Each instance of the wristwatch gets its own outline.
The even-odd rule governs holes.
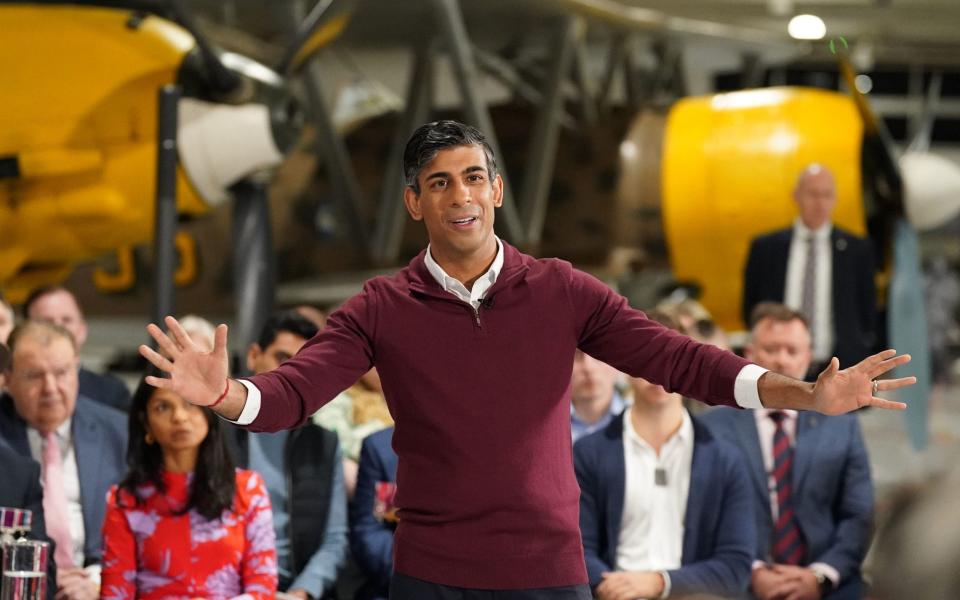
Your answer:
[[[833,581],[821,571],[811,569],[815,576],[817,581],[819,591],[822,597],[834,590],[833,589]]]

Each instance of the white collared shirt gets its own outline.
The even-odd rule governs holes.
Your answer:
[[[630,409],[623,414],[625,477],[624,509],[621,521],[615,569],[626,571],[664,571],[681,567],[685,516],[690,482],[694,444],[694,434],[692,422],[686,410],[683,411],[682,422],[678,430],[662,447],[659,454],[634,430]],[[666,485],[655,485],[655,471],[659,468],[666,473]]]
[[[471,290],[467,290],[466,286],[458,280],[447,274],[432,256],[430,244],[428,245],[425,256],[425,265],[429,272],[444,290],[452,294],[461,300],[471,305],[474,309],[478,309],[487,292],[495,282],[502,268],[504,260],[504,250],[499,238],[495,236],[498,250],[494,260],[489,269],[475,281]]]
[[[84,553],[85,532],[81,499],[79,477],[71,429],[72,418],[69,418],[56,429],[55,436],[60,446],[67,503],[69,528],[73,544],[72,555],[76,566],[83,566],[85,558]],[[37,430],[28,426],[27,431],[28,440],[32,457],[42,466],[43,462],[43,453],[45,445],[44,436]]]
[[[808,229],[798,217],[794,224],[794,229],[788,257],[784,301],[787,306],[795,310],[801,310],[803,291],[803,280],[807,257],[807,240],[812,234],[816,249],[815,315],[807,315],[813,334],[813,357],[816,362],[823,362],[831,358],[833,346],[832,275],[832,253],[831,238],[832,226],[829,222],[814,231]]]

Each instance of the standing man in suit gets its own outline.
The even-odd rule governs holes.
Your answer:
[[[861,565],[870,541],[874,496],[869,464],[857,415],[826,416],[789,410],[730,411],[721,408],[708,412],[704,418],[716,435],[738,444],[750,467],[758,531],[758,540],[751,586],[754,597],[764,600],[858,599],[862,596]],[[810,335],[803,315],[777,303],[761,303],[755,308],[750,341],[746,348],[747,358],[772,371],[798,378],[810,367]]]
[[[73,336],[78,353],[86,341],[88,330],[85,318],[74,295],[61,285],[35,289],[29,296],[23,306],[24,317],[28,319],[49,321],[58,325],[69,331]],[[129,390],[120,379],[110,374],[98,374],[80,365],[79,370],[79,391],[80,395],[125,412],[129,411],[131,398]]]
[[[125,470],[124,460],[127,442],[126,420],[123,414],[78,394],[77,353],[71,334],[62,327],[43,321],[27,321],[14,329],[9,339],[12,361],[6,372],[8,394],[0,398],[0,438],[23,459],[31,459],[41,464],[44,493],[43,504],[47,533],[56,543],[55,559],[58,567],[58,596],[63,600],[90,600],[98,596],[100,564],[102,545],[101,529],[105,512],[105,498],[110,486],[118,482]]]
[[[814,375],[835,355],[839,360],[841,369],[852,366],[870,354],[876,342],[876,298],[872,249],[870,242],[832,225],[831,217],[836,201],[836,186],[832,173],[822,165],[812,164],[801,172],[793,194],[800,214],[792,226],[754,239],[750,248],[745,270],[742,307],[744,323],[748,323],[753,308],[762,301],[780,302],[803,313],[811,325]]]
[[[715,437],[698,419],[684,410],[682,397],[637,377],[629,379],[635,395],[633,405],[602,430],[584,437],[574,446],[574,464],[580,488],[580,524],[590,584],[599,600],[633,600],[637,598],[664,598],[697,594],[737,597],[743,594],[749,582],[756,535],[747,470],[736,447]],[[651,313],[647,316],[676,330],[676,325],[667,315]]]
[[[392,448],[393,426],[369,435],[363,440],[360,453],[356,492],[350,504],[350,544],[354,559],[367,579],[366,583],[358,592],[354,600],[384,600],[388,597],[390,580],[393,572],[393,543],[396,521],[377,510],[378,487],[395,488],[398,457]]]

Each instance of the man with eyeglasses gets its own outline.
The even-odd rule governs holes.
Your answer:
[[[47,533],[56,543],[57,597],[63,600],[91,600],[99,596],[99,577],[102,542],[101,531],[105,508],[104,498],[110,486],[118,482],[125,469],[124,460],[127,441],[126,419],[122,413],[78,394],[78,356],[73,338],[67,330],[48,322],[26,321],[13,330],[9,339],[11,361],[5,372],[7,391],[0,399],[0,441],[24,458],[40,462],[44,493],[43,504]]]

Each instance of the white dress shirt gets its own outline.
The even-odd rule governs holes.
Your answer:
[[[80,492],[80,486],[75,451],[72,439],[71,427],[72,419],[68,419],[56,429],[55,434],[60,446],[67,504],[69,529],[73,544],[71,553],[76,566],[83,567],[85,559],[84,552],[85,532]],[[31,454],[34,460],[43,465],[44,436],[38,431],[31,427],[27,427],[27,433]]]
[[[625,491],[615,568],[624,571],[660,571],[664,577],[665,587],[663,597],[669,596],[669,579],[666,571],[679,568],[682,563],[684,523],[690,483],[694,445],[694,434],[692,422],[686,410],[682,410],[682,421],[679,429],[665,443],[658,454],[651,445],[636,432],[631,419],[631,409],[623,414],[623,438],[625,469]],[[665,474],[665,485],[656,485],[656,469],[662,469]]]
[[[490,288],[495,282],[502,268],[504,260],[504,248],[499,238],[495,238],[498,245],[498,252],[490,268],[476,280],[472,290],[467,290],[463,283],[448,275],[433,258],[428,245],[425,257],[425,264],[427,269],[441,287],[461,300],[471,305],[475,311],[479,309],[480,304]],[[735,398],[738,405],[744,408],[761,408],[757,380],[768,370],[753,364],[743,367],[735,381]],[[246,402],[237,420],[233,422],[239,425],[250,425],[259,413],[261,402],[261,394],[254,384],[241,378],[239,381],[247,390]]]
[[[828,223],[815,230],[809,230],[799,218],[795,221],[793,234],[788,256],[784,302],[789,307],[795,310],[801,310],[803,293],[804,275],[807,259],[807,240],[812,234],[816,248],[816,259],[815,306],[814,315],[806,315],[810,323],[813,334],[813,355],[815,362],[823,362],[831,358],[833,347],[832,278],[832,248],[830,240],[832,225]]]
[[[773,437],[776,430],[776,425],[769,415],[774,410],[766,409],[754,411],[758,433],[764,468],[766,474],[769,495],[772,520],[775,523],[779,516],[779,510],[776,481],[773,475],[774,458],[773,453]],[[781,410],[786,415],[782,422],[784,431],[790,441],[791,446],[796,447],[798,420],[798,412],[794,410]],[[840,579],[839,573],[833,566],[820,562],[809,564],[810,569],[823,574],[833,582],[835,588],[839,585]],[[762,561],[755,561],[753,567],[757,568],[766,564]],[[793,492],[800,493],[800,489]]]

